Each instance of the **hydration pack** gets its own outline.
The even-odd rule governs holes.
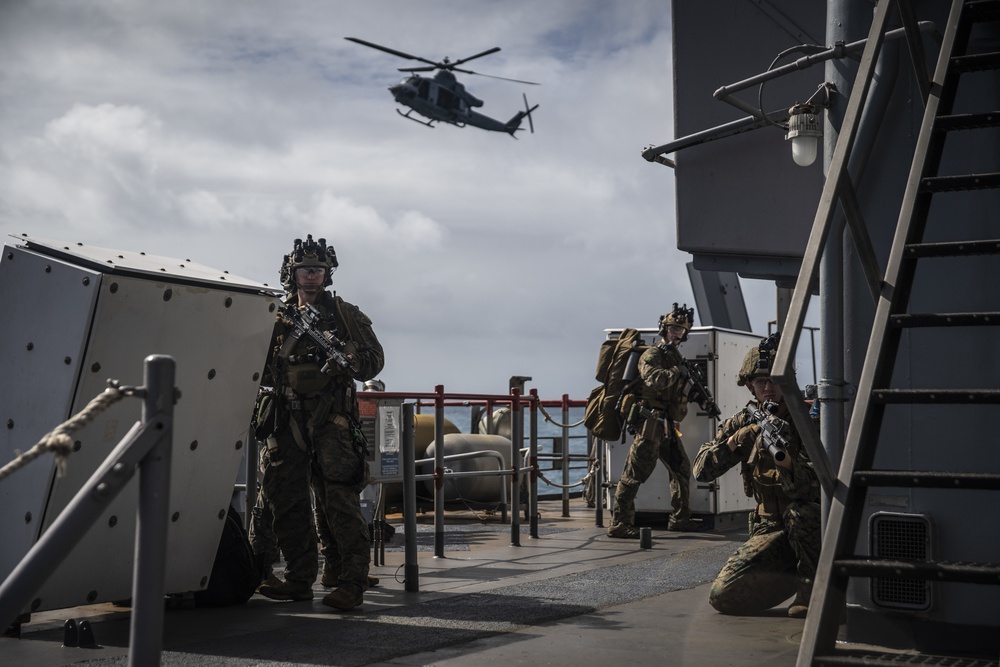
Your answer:
[[[602,383],[593,389],[588,399],[584,423],[594,436],[609,442],[620,440],[627,416],[626,412],[632,401],[626,400],[632,396],[639,382],[638,371],[638,362],[642,353],[646,348],[637,329],[628,328],[623,330],[617,339],[610,339],[603,342],[600,349],[595,378]]]

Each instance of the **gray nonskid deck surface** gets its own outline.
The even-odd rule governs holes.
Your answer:
[[[348,667],[376,664],[415,653],[450,647],[536,625],[584,615],[606,608],[710,581],[733,548],[727,543],[688,551],[669,553],[639,562],[613,566],[519,584],[498,587],[486,592],[452,595],[382,611],[356,612],[340,616],[320,615],[302,617],[293,624],[238,636],[215,637],[186,642],[162,653],[162,665],[341,665]],[[127,656],[85,660],[76,665],[126,665]],[[167,614],[167,633],[178,614],[201,614],[203,609]],[[234,620],[238,622],[238,610],[233,609]]]
[[[322,605],[324,590],[317,582],[312,602],[276,602],[256,595],[244,605],[213,609],[168,609],[164,618],[162,665],[221,665],[270,667],[316,665],[407,667],[423,665],[549,665],[618,664],[649,661],[651,650],[670,657],[669,664],[793,665],[803,621],[786,618],[783,606],[757,617],[724,617],[708,606],[708,585],[741,540],[741,535],[715,532],[675,533],[653,528],[653,549],[641,549],[638,540],[615,540],[594,524],[592,512],[575,506],[569,517],[561,516],[557,505],[545,508],[536,539],[528,536],[528,526],[521,525],[520,546],[512,546],[510,527],[497,522],[445,519],[445,558],[436,558],[422,547],[418,561],[419,592],[405,591],[401,554],[395,553],[373,570],[383,581],[366,594],[363,606],[343,614]],[[106,604],[40,614],[25,629],[23,640],[0,639],[0,666],[127,665],[129,641],[129,611]],[[62,648],[61,620],[82,615],[90,614],[101,649]],[[419,525],[418,536],[425,546],[434,526]]]

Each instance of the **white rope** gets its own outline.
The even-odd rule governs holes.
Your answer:
[[[65,474],[68,457],[73,447],[71,435],[91,422],[101,413],[123,397],[133,392],[113,385],[90,401],[84,409],[46,435],[30,449],[22,454],[15,450],[16,458],[0,469],[0,481],[47,452],[55,452],[57,473],[61,477]]]

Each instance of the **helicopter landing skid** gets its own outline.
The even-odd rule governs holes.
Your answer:
[[[422,121],[418,119],[410,117],[411,110],[405,113],[401,112],[399,109],[396,109],[397,113],[403,117],[415,122],[425,125],[433,129],[434,128],[433,121]]]

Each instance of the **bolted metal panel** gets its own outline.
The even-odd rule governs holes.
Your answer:
[[[675,161],[678,248],[695,255],[695,265],[702,270],[739,271],[741,275],[795,278],[823,183],[822,158],[807,168],[795,166],[782,128],[768,126],[680,150],[669,157]],[[825,4],[783,0],[750,3],[739,0],[709,0],[701,2],[672,2],[674,78],[674,134],[677,139],[749,117],[748,113],[714,97],[717,90],[766,71],[781,51],[802,44],[824,44]],[[809,98],[823,81],[824,68],[820,65],[765,83],[761,99],[765,113],[788,108]],[[758,86],[733,95],[740,101],[757,107]],[[804,54],[796,53],[777,64],[786,65]]]
[[[694,327],[689,334],[689,339],[678,347],[685,359],[700,364],[706,372],[707,384],[722,412],[718,419],[709,418],[695,403],[690,403],[688,415],[680,425],[681,438],[689,458],[693,461],[702,444],[713,438],[720,423],[742,409],[751,397],[746,388],[735,384],[745,353],[761,340],[755,334],[712,327]],[[745,495],[739,467],[734,468],[710,484],[701,484],[692,478],[690,488],[690,507],[695,514],[716,515],[748,511],[754,507],[755,501]],[[642,513],[668,513],[672,510],[669,495],[669,475],[664,465],[657,465],[649,479],[641,485],[635,500],[636,511]],[[605,460],[611,481],[616,482],[620,478],[633,437],[626,433],[625,442],[605,443]],[[639,329],[645,344],[655,344],[657,337],[655,329]],[[605,330],[609,338],[616,338],[621,329]],[[612,487],[608,492],[607,505],[611,507],[614,491]]]
[[[99,273],[13,246],[4,246],[0,266],[0,301],[4,322],[0,330],[0,357],[5,361],[5,372],[0,373],[0,463],[5,465],[16,457],[16,453],[28,451],[45,435],[69,416],[100,279]],[[0,580],[6,577],[41,534],[42,519],[55,472],[55,456],[49,454],[34,460],[0,482],[0,532],[3,536],[0,552]]]
[[[92,296],[85,310],[70,290],[52,293],[41,308],[36,300],[32,310],[46,317],[79,347],[78,376],[44,376],[26,390],[21,410],[29,420],[54,392],[66,395],[63,413],[54,419],[46,411],[44,431],[52,429],[104,390],[110,377],[126,385],[142,385],[143,360],[150,354],[168,354],[176,360],[179,399],[175,407],[174,444],[171,467],[170,520],[167,544],[166,593],[196,591],[207,585],[247,439],[249,422],[273,325],[277,294],[261,284],[252,290],[248,282],[235,289],[214,281],[200,281],[183,276],[132,271],[98,274],[76,269],[92,277]],[[133,566],[138,479],[136,475],[38,593],[36,611],[130,598]],[[126,398],[112,406],[75,434],[80,447],[70,458],[65,476],[55,478],[44,500],[43,530],[47,528],[140,416],[140,400]],[[2,561],[16,563],[26,549],[4,544]],[[4,527],[18,521],[4,506],[0,512]],[[4,290],[0,294],[16,303],[23,295]],[[12,321],[15,329],[27,327],[29,322]],[[82,264],[97,266],[83,258]]]

